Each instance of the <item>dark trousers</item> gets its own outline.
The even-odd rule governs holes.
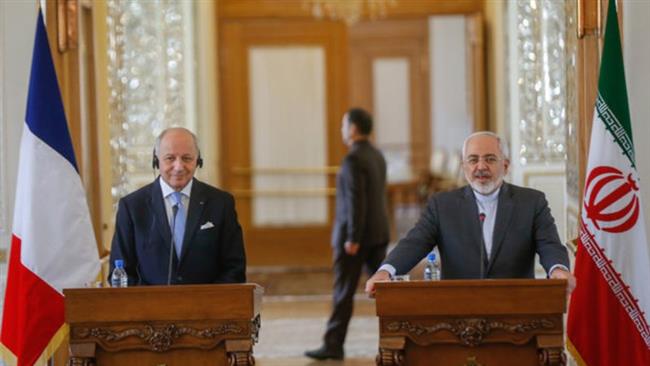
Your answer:
[[[386,244],[367,246],[362,245],[355,256],[351,256],[346,253],[342,245],[337,246],[334,250],[333,268],[334,272],[333,305],[333,310],[327,325],[327,329],[324,338],[325,345],[330,349],[338,349],[342,348],[347,332],[348,327],[353,311],[353,300],[364,265],[369,275],[374,274],[378,269],[386,255],[387,243]]]

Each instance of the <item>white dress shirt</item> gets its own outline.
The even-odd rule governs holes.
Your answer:
[[[479,214],[483,213],[485,216],[484,221],[482,226],[483,230],[483,237],[485,245],[487,257],[489,260],[492,248],[494,227],[496,221],[496,217],[500,187],[497,190],[490,194],[486,195],[474,191]]]

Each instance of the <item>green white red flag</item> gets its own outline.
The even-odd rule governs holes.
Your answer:
[[[630,119],[618,22],[615,1],[610,0],[593,123],[580,226],[579,242],[575,266],[577,286],[571,297],[568,319],[568,347],[580,365],[650,365],[650,247],[647,240]]]

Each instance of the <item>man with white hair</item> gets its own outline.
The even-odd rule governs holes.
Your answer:
[[[436,194],[430,199],[419,220],[388,256],[380,268],[366,283],[366,292],[373,297],[375,282],[388,280],[394,275],[407,273],[424,257],[437,246],[441,255],[442,279],[512,278],[534,278],[534,254],[539,254],[540,262],[550,278],[568,279],[568,293],[575,287],[575,279],[569,271],[569,261],[566,247],[561,243],[555,223],[543,193],[536,190],[517,186],[504,182],[503,178],[507,174],[509,163],[506,145],[499,136],[491,132],[481,131],[468,136],[463,145],[463,170],[469,185],[453,191]]]
[[[156,139],[152,159],[152,167],[158,170],[159,176],[151,183],[120,199],[116,217],[116,224],[111,253],[111,274],[116,260],[122,260],[128,276],[129,285],[198,284],[215,283],[240,283],[246,281],[246,260],[241,227],[237,218],[234,197],[230,194],[200,181],[194,177],[196,171],[203,163],[195,134],[181,126],[164,129]]]

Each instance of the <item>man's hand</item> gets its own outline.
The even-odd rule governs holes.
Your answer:
[[[375,283],[378,282],[390,281],[390,273],[384,270],[378,270],[373,276],[369,278],[367,282],[366,281],[365,291],[371,299],[375,297]]]
[[[567,295],[570,295],[573,290],[575,289],[576,285],[576,278],[568,271],[562,268],[556,268],[550,273],[549,278],[554,279],[565,279],[568,281],[567,286]]]
[[[356,242],[346,241],[344,245],[345,252],[349,255],[353,256],[357,254],[359,250],[360,246],[360,244]]]

